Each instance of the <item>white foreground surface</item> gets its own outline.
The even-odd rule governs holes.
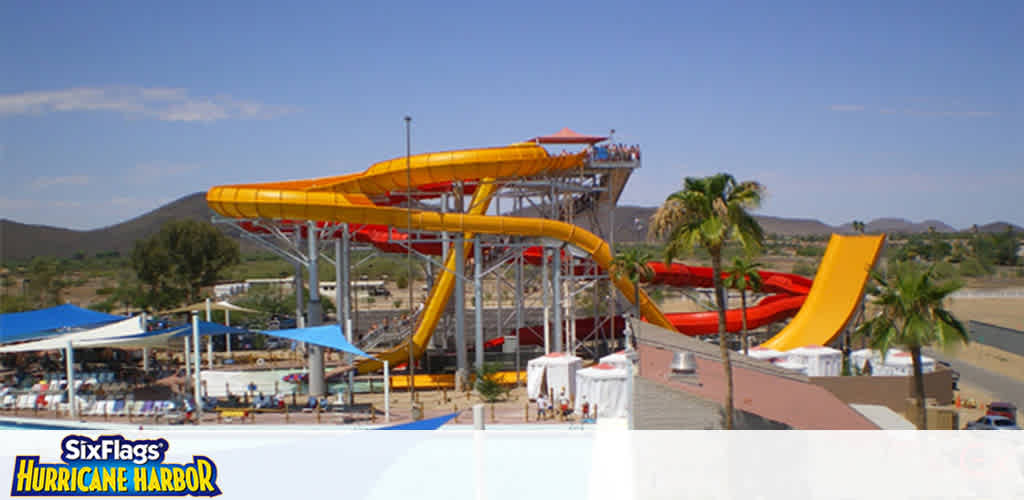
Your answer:
[[[207,456],[217,464],[217,482],[225,498],[466,499],[557,498],[561,499],[742,498],[786,499],[813,498],[903,499],[908,498],[1024,498],[1024,434],[1009,432],[898,432],[842,431],[831,432],[707,431],[625,431],[610,421],[608,426],[571,431],[464,430],[414,431],[275,430],[219,432],[215,429],[152,430],[125,432],[126,439],[168,439],[167,462],[185,462],[195,454]],[[59,445],[69,431],[0,431],[0,484],[11,484],[15,455],[38,455],[43,463],[59,462]],[[113,434],[109,431],[74,431],[90,437]]]

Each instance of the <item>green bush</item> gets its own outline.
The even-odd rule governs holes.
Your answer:
[[[665,295],[664,291],[660,288],[655,288],[648,293],[649,297],[656,303],[660,305],[664,303],[665,299]]]
[[[406,289],[409,285],[409,281],[407,276],[405,275],[401,275],[397,277],[396,282],[396,286],[400,289]]]
[[[477,370],[475,387],[481,398],[488,403],[493,403],[504,397],[507,393],[506,389],[499,383],[496,375],[499,370],[499,365],[495,363],[484,363],[484,365]]]
[[[796,249],[796,255],[804,257],[820,257],[824,255],[824,248],[816,246],[801,246]]]
[[[397,299],[393,301],[393,305],[395,309],[397,309],[401,308],[403,302],[401,299]]]
[[[816,272],[816,268],[810,264],[803,262],[799,262],[793,266],[792,272],[799,275],[809,277],[813,277]]]
[[[958,272],[956,266],[951,263],[947,262],[942,262],[935,264],[934,269],[937,277],[944,280],[947,279],[954,279],[958,278],[959,273]]]
[[[992,273],[992,268],[982,260],[975,257],[970,257],[961,262],[960,267],[960,272],[963,276],[972,277],[981,277],[989,275]]]
[[[106,296],[111,294],[114,293],[115,289],[114,287],[104,287],[96,290],[96,295],[101,296]]]

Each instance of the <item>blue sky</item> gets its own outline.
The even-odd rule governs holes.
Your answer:
[[[404,114],[413,116],[413,152],[506,144],[566,127],[598,135],[614,128],[622,141],[642,144],[645,163],[628,185],[622,203],[654,205],[680,185],[682,178],[723,171],[765,183],[769,193],[760,214],[817,218],[833,224],[886,216],[942,220],[960,228],[1001,219],[1024,225],[1019,199],[1024,185],[1024,34],[1024,2],[897,2],[623,3],[475,2],[438,6],[431,2],[336,2],[291,4],[246,2],[160,4],[132,2],[3,3],[0,7],[0,218],[84,229],[113,224],[212,185],[312,177],[360,171],[373,162],[404,154]]]

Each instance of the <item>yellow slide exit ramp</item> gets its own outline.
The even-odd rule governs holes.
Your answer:
[[[782,331],[761,345],[766,348],[783,351],[810,345],[826,345],[838,335],[852,318],[862,298],[867,281],[883,246],[885,235],[844,236],[833,234],[822,260],[805,303],[798,313]]]

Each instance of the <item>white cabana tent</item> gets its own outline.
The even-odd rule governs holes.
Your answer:
[[[867,349],[862,349],[851,353],[851,363],[862,370],[866,362],[870,360],[873,376],[908,376],[913,374],[913,365],[911,353],[891,348],[883,362],[880,352]],[[922,373],[934,372],[936,363],[934,359],[926,356],[921,356]]]
[[[627,370],[632,368],[639,358],[637,351],[633,350],[622,350],[617,352],[607,355],[599,359],[599,363],[608,364],[616,368]]]
[[[559,352],[555,352],[530,360],[527,365],[527,387],[529,399],[534,399],[542,392],[547,393],[549,388],[557,396],[562,388],[566,389],[568,395],[571,399],[575,393],[576,372],[582,368],[582,361],[579,357]]]
[[[800,364],[806,367],[806,374],[809,376],[840,376],[842,367],[842,352],[833,348],[821,346],[807,346],[790,350],[786,352],[786,361]]]
[[[624,418],[628,416],[630,398],[628,380],[629,373],[624,369],[606,363],[601,363],[576,372],[576,396],[574,410],[577,414],[581,414],[584,397],[591,406],[591,412],[596,404],[597,406],[598,418]]]
[[[787,359],[787,354],[776,350],[758,346],[758,347],[749,348],[747,356],[754,359],[770,362],[777,360],[783,361]]]
[[[894,353],[890,353],[883,364],[886,375],[895,376],[913,376],[913,362],[911,353],[907,352]],[[921,363],[922,373],[929,373],[935,371],[935,359],[921,355]]]

